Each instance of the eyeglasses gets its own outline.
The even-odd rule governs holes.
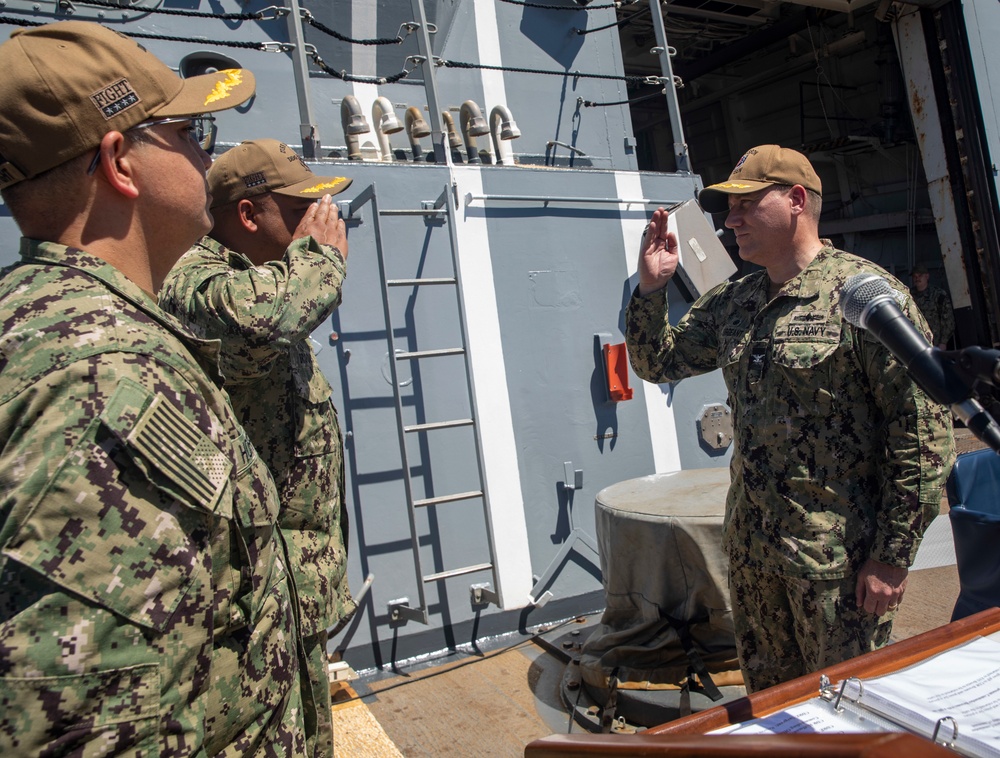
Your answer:
[[[189,132],[191,139],[198,143],[201,148],[211,154],[214,148],[217,131],[214,115],[209,114],[202,115],[170,117],[146,120],[130,128],[126,132],[139,130],[161,125],[175,123],[189,122]],[[100,147],[96,153],[87,170],[87,175],[93,175],[97,168],[100,160]]]
[[[211,138],[214,143],[215,129],[215,117],[209,113],[201,115],[173,117],[145,120],[127,131],[145,129],[160,125],[173,123],[190,122],[190,133],[192,138],[204,148]]]

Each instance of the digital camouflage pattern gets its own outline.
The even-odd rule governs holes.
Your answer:
[[[733,603],[741,611],[733,615],[736,646],[748,691],[753,692],[805,675],[888,644],[896,611],[891,610],[880,616],[869,613],[855,603],[855,577],[821,581],[782,576],[746,567],[735,567],[730,571],[729,582]],[[792,655],[789,651],[799,651],[801,655]]]
[[[752,568],[789,577],[830,580],[854,575],[867,558],[899,567],[911,565],[925,528],[938,512],[942,488],[955,457],[949,410],[931,401],[875,337],[843,320],[837,304],[843,283],[855,273],[872,272],[887,279],[899,293],[900,309],[926,333],[925,323],[903,284],[875,265],[859,257],[826,246],[809,265],[769,300],[767,271],[759,270],[735,282],[721,284],[700,298],[674,328],[669,323],[665,288],[641,298],[636,292],[627,307],[626,338],[631,362],[638,376],[650,382],[674,381],[721,367],[733,412],[734,444],[723,540],[731,566]]]
[[[910,293],[916,305],[926,320],[933,335],[933,345],[939,345],[946,344],[954,334],[955,328],[954,314],[950,298],[945,291],[932,285],[928,285],[922,292],[911,288]]]
[[[84,252],[51,243],[22,240],[21,262],[6,270],[0,282],[0,672],[0,751],[6,754],[134,755],[139,756],[240,755],[299,756],[304,752],[299,640],[291,591],[275,523],[279,503],[273,481],[235,419],[217,382],[217,344],[195,339],[114,267]]]
[[[339,306],[346,265],[338,250],[307,237],[294,241],[281,259],[256,268],[248,259],[207,236],[182,257],[167,277],[159,295],[162,306],[188,324],[198,336],[222,339],[222,364],[226,386],[239,419],[276,478],[281,506],[279,517],[300,602],[303,630],[310,653],[313,692],[329,701],[329,685],[326,673],[326,629],[346,622],[355,609],[346,578],[348,515],[343,493],[344,481],[342,438],[330,386],[315,360],[309,336]],[[328,709],[321,704],[314,715],[319,726],[308,734],[328,734]]]

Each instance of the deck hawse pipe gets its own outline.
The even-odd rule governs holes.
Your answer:
[[[515,165],[514,152],[508,141],[521,137],[521,133],[517,126],[509,109],[504,105],[497,104],[491,111],[489,122],[493,145],[497,163],[504,165]]]
[[[381,161],[386,162],[393,162],[392,150],[387,135],[402,131],[404,127],[396,116],[392,105],[386,96],[378,96],[372,106],[372,121],[377,137]]]
[[[370,127],[362,111],[360,104],[354,95],[346,95],[343,99],[341,105],[341,119],[347,145],[348,155],[348,160],[363,160],[360,148],[360,142],[357,135],[370,132]]]
[[[453,117],[449,111],[442,111],[442,120],[446,130],[448,146],[451,151],[452,161],[460,163],[463,161],[461,150],[463,146],[463,139],[458,133]]]
[[[475,137],[490,134],[490,129],[478,105],[473,100],[467,100],[461,104],[460,113],[460,124],[468,157],[467,162],[470,164],[481,163]]]
[[[404,118],[405,130],[410,143],[413,159],[416,160],[422,155],[422,148],[419,142],[419,139],[430,135],[431,130],[429,126],[422,116],[420,109],[415,106],[411,106],[405,111]]]

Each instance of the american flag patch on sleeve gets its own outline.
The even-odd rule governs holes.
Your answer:
[[[123,379],[102,416],[124,442],[196,503],[214,512],[228,482],[233,463],[201,430],[162,395],[152,393],[129,379]]]

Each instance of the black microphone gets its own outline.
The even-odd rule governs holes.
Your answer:
[[[924,336],[899,308],[894,290],[884,278],[872,273],[863,273],[853,276],[844,283],[839,304],[843,317],[854,326],[868,330],[903,364],[914,381],[936,402],[950,406],[955,415],[980,439],[1000,454],[1000,428],[979,402],[971,397],[971,390],[952,361],[945,358],[942,351],[930,345]]]

